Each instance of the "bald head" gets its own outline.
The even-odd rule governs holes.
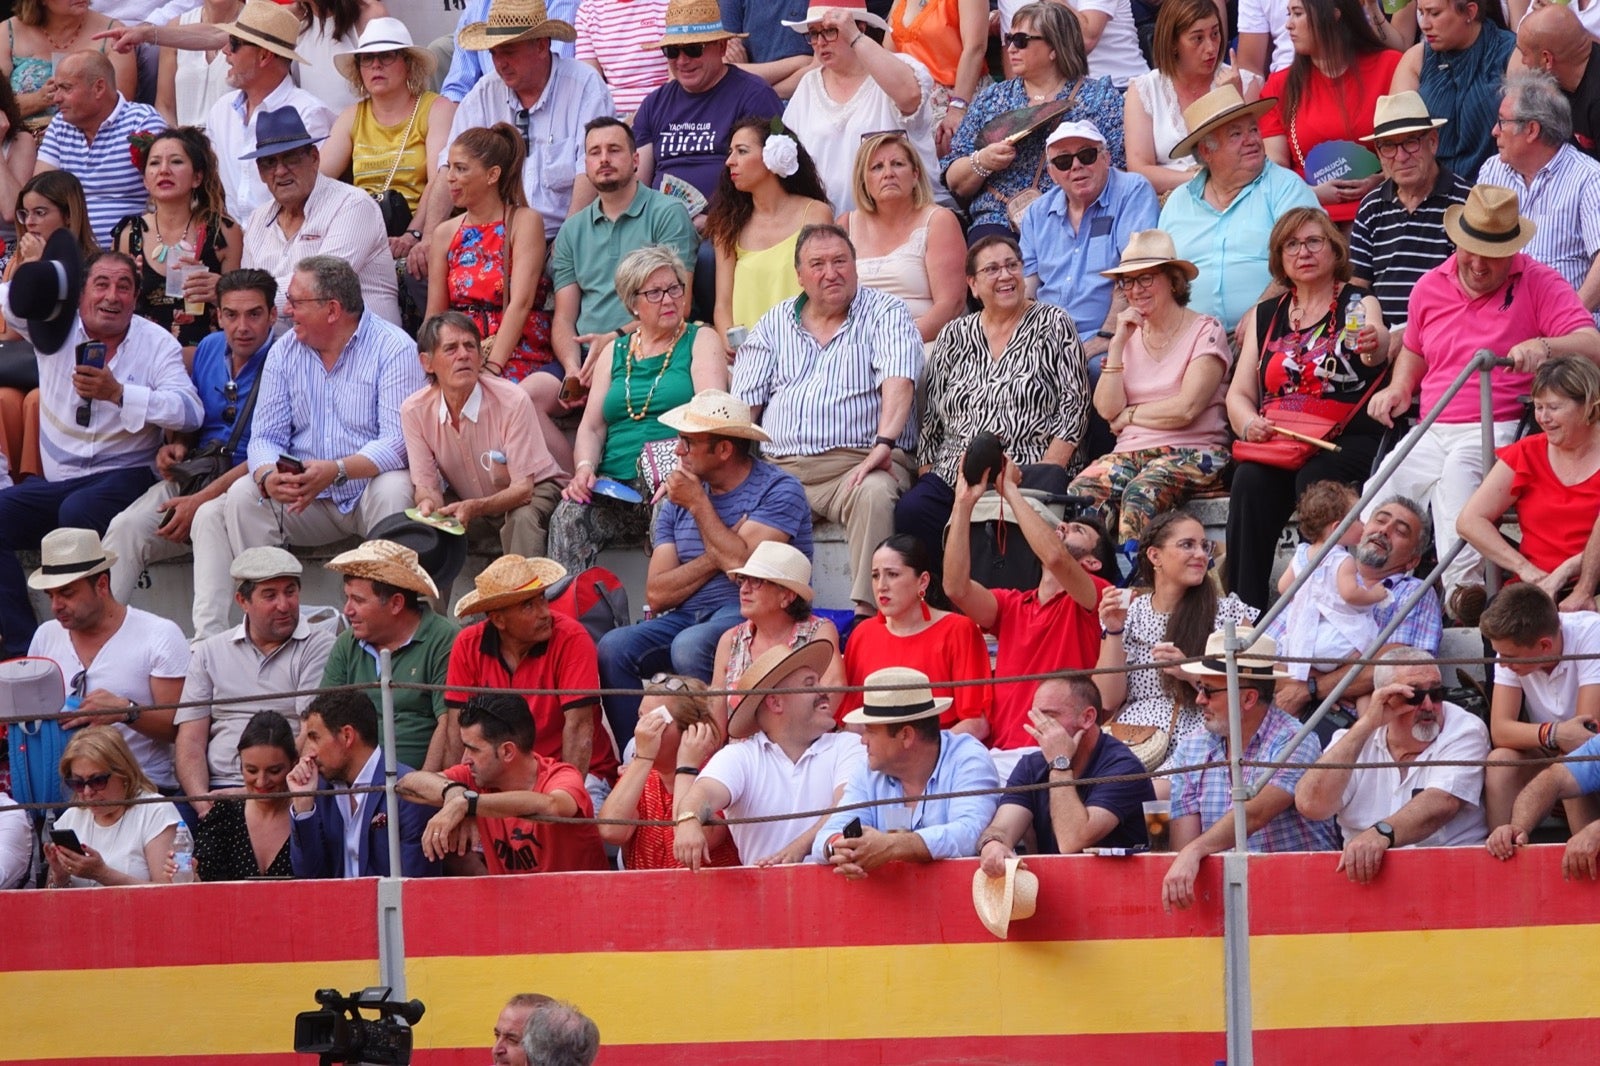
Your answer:
[[[87,82],[99,81],[113,87],[115,80],[115,71],[109,59],[98,50],[83,50],[70,53],[62,63],[62,69],[70,76],[80,78]]]
[[[1548,4],[1532,12],[1524,18],[1517,31],[1517,46],[1524,64],[1532,69],[1552,70],[1582,64],[1589,56],[1594,39],[1590,37],[1575,13],[1566,4]]]
[[[61,62],[53,79],[55,104],[62,119],[91,135],[115,108],[118,98],[114,69],[104,55],[95,51],[79,51],[70,54]]]

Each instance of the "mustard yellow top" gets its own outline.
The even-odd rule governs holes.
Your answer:
[[[794,264],[794,257],[799,231],[798,227],[791,235],[768,248],[754,251],[736,246],[731,310],[734,324],[752,328],[767,311],[786,299],[800,295],[802,291]]]
[[[374,117],[370,99],[363,99],[356,104],[356,113],[351,132],[353,184],[365,192],[376,194],[383,190],[398,151],[402,153],[391,187],[402,194],[411,210],[415,212],[430,169],[425,150],[430,110],[439,94],[429,91],[422,94],[416,107],[415,121],[410,123],[410,134],[406,135],[409,116],[392,126],[380,125]]]

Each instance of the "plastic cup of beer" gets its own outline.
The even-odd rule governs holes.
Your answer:
[[[1171,851],[1170,833],[1171,807],[1171,800],[1156,800],[1143,802],[1143,811],[1149,842],[1149,850],[1153,853],[1166,853]]]

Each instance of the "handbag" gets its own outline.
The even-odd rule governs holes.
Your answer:
[[[196,450],[185,459],[173,464],[169,469],[169,477],[177,486],[179,496],[189,496],[197,493],[231,469],[234,464],[232,457],[242,436],[244,428],[250,421],[259,391],[260,371],[226,442],[210,444]]]
[[[1172,736],[1176,729],[1179,713],[1178,703],[1174,699],[1172,714],[1166,729],[1155,726],[1126,724],[1113,720],[1104,727],[1112,736],[1129,747],[1135,756],[1139,758],[1147,771],[1154,771],[1165,761],[1172,746]]]
[[[647,442],[641,450],[637,463],[638,476],[645,486],[647,499],[653,498],[672,471],[678,468],[677,436]]]
[[[387,236],[393,238],[404,235],[414,214],[405,197],[392,187],[393,182],[413,129],[422,98],[419,96],[403,133],[391,167],[382,189],[371,194],[378,206],[382,215]]]
[[[0,388],[12,388],[25,393],[38,388],[38,367],[37,356],[31,344],[25,341],[0,342]]]

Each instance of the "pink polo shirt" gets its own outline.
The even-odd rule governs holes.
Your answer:
[[[410,395],[401,406],[401,420],[413,486],[444,492],[442,480],[458,499],[477,499],[499,492],[513,482],[532,476],[536,483],[563,475],[539,432],[536,411],[528,394],[518,384],[484,375],[463,408],[459,429],[451,424],[439,386],[431,384]],[[507,464],[486,463],[482,456],[493,450],[505,453]]]
[[[1595,323],[1571,286],[1556,271],[1522,253],[1516,253],[1506,286],[1488,295],[1474,298],[1461,286],[1455,254],[1420,278],[1410,297],[1405,345],[1423,358],[1427,366],[1420,384],[1422,411],[1428,411],[1478,350],[1485,347],[1502,357],[1517,344],[1534,337],[1560,337]],[[1513,421],[1521,417],[1522,406],[1517,399],[1531,388],[1532,375],[1497,368],[1492,374],[1493,416],[1496,421]],[[1453,397],[1438,421],[1454,424],[1474,423],[1480,419],[1479,388],[1471,382]]]

